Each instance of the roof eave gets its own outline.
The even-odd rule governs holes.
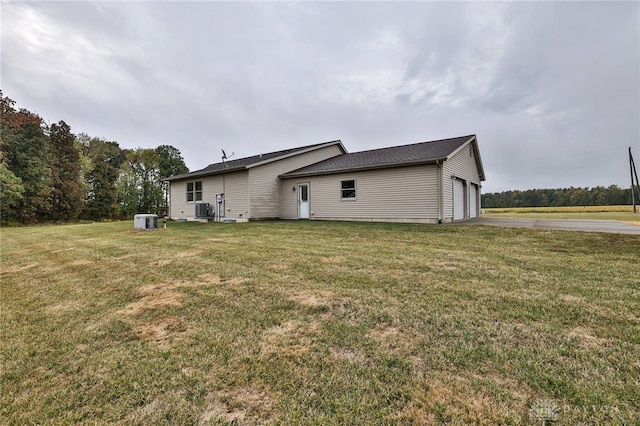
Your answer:
[[[393,168],[425,164],[432,164],[437,162],[446,160],[446,157],[441,157],[437,158],[425,159],[418,160],[389,163],[374,165],[370,165],[347,167],[336,169],[312,172],[293,173],[291,174],[287,173],[277,176],[282,179],[316,176],[335,174],[350,172],[369,170],[380,169]]]
[[[238,171],[244,170],[247,168],[244,166],[239,166],[235,167],[231,167],[218,170],[209,171],[205,170],[197,171],[181,175],[171,176],[164,180],[170,182],[173,181],[184,180],[199,177],[209,176],[221,174]]]
[[[339,146],[343,153],[347,153],[347,151],[340,140],[335,140],[328,142],[313,146],[287,154],[267,159],[257,162],[245,165],[226,168],[215,170],[202,170],[169,177],[164,180],[169,182],[183,180],[200,177],[217,175],[232,172],[244,170],[295,156],[301,154],[310,152],[330,146],[335,145]]]
[[[475,157],[476,159],[478,171],[480,178],[481,182],[486,180],[486,176],[484,170],[484,169],[481,158],[479,149],[477,145],[477,140],[474,144]]]
[[[473,146],[474,154],[474,159],[476,160],[476,164],[478,169],[479,176],[481,181],[485,181],[486,179],[482,162],[479,149],[477,143],[477,139],[476,135],[471,135],[468,140],[455,150],[448,155],[447,159],[451,158],[463,149],[470,144]]]
[[[475,135],[471,135],[468,139],[457,148],[455,150],[451,152],[447,155],[447,159],[450,159],[466,147],[468,144],[473,143],[474,140],[476,140],[476,136]]]
[[[306,149],[293,152],[285,155],[279,156],[261,161],[250,164],[245,167],[248,169],[252,168],[273,162],[281,160],[292,157],[324,148],[334,145],[338,145],[344,153],[348,153],[340,140],[335,140],[323,144],[310,147]]]

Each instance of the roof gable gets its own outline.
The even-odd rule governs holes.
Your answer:
[[[459,137],[411,144],[344,154],[283,174],[282,177],[304,176],[335,173],[352,170],[391,167],[414,164],[434,162],[438,160],[445,160],[455,153],[464,145],[471,142],[475,142],[475,134]],[[479,164],[479,170],[483,170]]]
[[[262,154],[252,156],[238,159],[211,164],[204,168],[199,170],[184,174],[172,176],[166,179],[167,181],[178,180],[193,177],[223,173],[241,170],[257,166],[292,156],[315,150],[326,146],[339,145],[344,153],[346,150],[339,139],[334,141],[326,142],[294,148]]]

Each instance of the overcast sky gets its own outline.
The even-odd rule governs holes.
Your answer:
[[[52,123],[64,119],[74,132],[116,141],[124,148],[155,147],[165,144],[179,148],[190,171],[221,161],[221,148],[236,158],[338,139],[352,152],[476,133],[487,178],[483,193],[517,189],[610,185],[630,186],[628,149],[630,145],[640,168],[640,3],[636,2],[352,2],[1,2],[1,88],[8,97]]]

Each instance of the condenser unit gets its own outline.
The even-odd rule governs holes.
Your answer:
[[[209,217],[210,205],[209,203],[199,203],[195,204],[195,217],[198,218],[205,218]]]
[[[139,230],[157,229],[158,216],[154,214],[138,214],[134,216],[134,229]]]

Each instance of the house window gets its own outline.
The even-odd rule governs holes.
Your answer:
[[[356,197],[356,184],[355,180],[344,180],[342,181],[341,182],[341,199],[355,199]]]
[[[198,181],[194,182],[187,182],[187,202],[202,201],[202,181]]]

